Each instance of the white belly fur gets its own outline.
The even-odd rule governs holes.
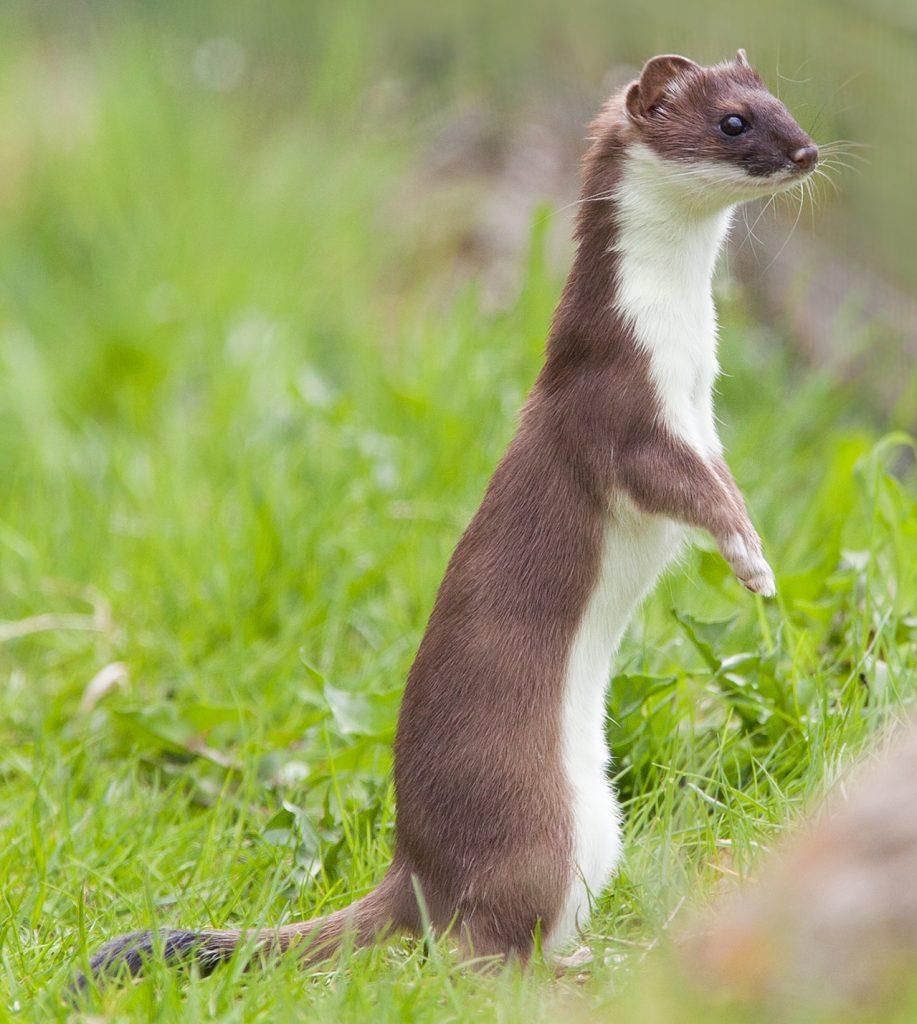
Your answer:
[[[606,530],[600,574],[571,647],[566,670],[562,733],[564,772],[572,795],[575,871],[561,914],[545,941],[545,948],[550,951],[568,942],[587,922],[592,901],[600,895],[612,876],[621,851],[621,825],[617,802],[607,774],[609,754],[605,737],[606,697],[612,660],[633,610],[677,552],[684,530],[672,521],[639,512],[623,498]]]
[[[720,451],[713,412],[712,389],[716,373],[716,320],[710,285],[715,259],[731,218],[731,210],[697,211],[696,190],[689,188],[684,196],[679,186],[683,174],[641,144],[630,146],[617,196],[618,237],[613,245],[619,256],[616,309],[632,327],[636,342],[649,355],[649,371],[661,419],[668,430],[703,457]],[[627,498],[619,497],[607,526],[599,576],[572,644],[566,669],[562,732],[564,770],[572,798],[574,830],[574,872],[563,910],[547,938],[546,948],[557,948],[573,937],[588,919],[591,901],[607,886],[621,851],[620,813],[607,774],[609,755],[605,739],[605,700],[612,660],[633,610],[677,552],[684,530],[671,520],[642,513]]]

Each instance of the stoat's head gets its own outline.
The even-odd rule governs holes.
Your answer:
[[[687,194],[726,205],[788,189],[812,173],[818,163],[818,148],[779,99],[772,95],[747,59],[742,49],[733,61],[705,68],[684,57],[672,55],[654,57],[645,64],[639,79],[631,83],[624,93],[623,113],[628,123],[629,146],[657,166],[674,190],[684,189]]]

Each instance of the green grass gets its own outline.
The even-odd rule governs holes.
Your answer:
[[[503,313],[485,312],[476,284],[451,286],[434,203],[415,209],[415,168],[430,134],[408,105],[389,102],[362,79],[371,33],[357,19],[326,19],[307,94],[264,110],[268,87],[224,97],[163,73],[170,40],[131,21],[91,66],[66,53],[47,80],[36,48],[3,57],[0,100],[11,143],[0,195],[0,1015],[17,1021],[67,1019],[62,990],[92,948],[112,933],[161,925],[258,925],[308,916],[346,903],[378,880],[390,855],[393,824],[390,745],[401,687],[450,551],[474,510],[535,374],[560,280],[543,259],[544,218],[538,217],[518,299]],[[855,391],[803,370],[732,294],[723,295],[721,416],[730,459],[763,534],[781,594],[770,604],[744,593],[706,540],[668,576],[637,617],[616,667],[609,732],[628,830],[621,877],[597,907],[588,938],[597,955],[585,982],[556,981],[545,966],[484,976],[462,969],[445,945],[402,941],[305,974],[288,961],[263,974],[232,966],[205,980],[154,970],[138,985],[88,997],[87,1012],[107,1021],[549,1020],[631,1007],[647,950],[713,891],[725,867],[741,871],[913,695],[914,491],[903,478],[909,443],[863,413]],[[80,699],[95,673],[117,661],[127,666],[127,680],[84,711]]]

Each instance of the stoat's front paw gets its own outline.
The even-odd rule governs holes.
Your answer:
[[[766,597],[773,597],[776,592],[775,578],[772,570],[762,553],[759,538],[755,535],[748,536],[737,532],[729,535],[720,544],[721,552],[730,565],[735,575],[748,590]]]

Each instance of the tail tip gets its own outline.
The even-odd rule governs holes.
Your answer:
[[[145,965],[155,958],[167,965],[175,965],[194,960],[205,974],[232,955],[232,947],[212,940],[216,938],[207,933],[183,930],[160,930],[156,931],[137,931],[118,936],[105,943],[90,959],[88,974],[79,971],[70,986],[74,994],[85,990],[91,980],[98,982],[117,974],[125,974],[129,977],[134,977],[141,973]]]

